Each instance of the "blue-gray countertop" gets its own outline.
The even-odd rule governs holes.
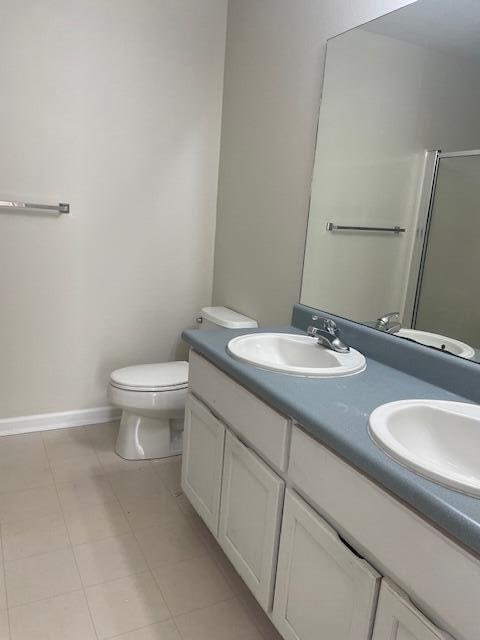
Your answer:
[[[212,329],[204,330],[185,330],[183,337],[194,349],[248,389],[280,412],[298,422],[310,436],[324,444],[366,475],[410,506],[417,512],[477,555],[480,555],[480,500],[445,488],[411,472],[391,459],[377,447],[367,434],[368,417],[374,408],[387,402],[403,399],[423,398],[468,401],[464,398],[432,384],[368,357],[366,371],[349,377],[325,379],[305,378],[270,372],[234,360],[226,351],[226,345],[231,338],[246,333],[273,331],[303,333],[290,325],[286,327],[251,330]]]

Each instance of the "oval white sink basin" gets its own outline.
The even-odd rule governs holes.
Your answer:
[[[363,371],[367,365],[364,356],[352,348],[348,353],[339,353],[319,345],[316,338],[293,334],[271,333],[257,333],[236,337],[229,341],[227,348],[228,353],[236,359],[264,369],[298,376],[313,377],[336,377],[352,375]]]
[[[382,405],[373,411],[369,419],[369,432],[374,442],[399,463],[436,482],[466,494],[480,497],[480,406],[466,403],[431,400],[405,400]]]
[[[472,359],[475,354],[475,350],[467,344],[453,338],[433,333],[413,329],[401,328],[395,335],[413,340],[424,345],[435,347],[466,359]]]

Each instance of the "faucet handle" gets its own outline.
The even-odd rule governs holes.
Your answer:
[[[322,329],[335,336],[337,336],[339,332],[336,324],[333,320],[326,318],[321,318],[316,315],[312,315],[311,319],[313,322],[321,320],[322,322]],[[319,331],[318,327],[312,326],[308,326],[307,330],[307,334],[311,336],[315,336]]]
[[[323,325],[324,329],[325,330],[334,335],[338,335],[338,329],[336,324],[333,320],[329,319],[324,319]]]
[[[391,312],[384,315],[379,318],[378,320],[383,321],[387,321],[394,318],[398,318],[400,314],[397,310],[396,312]]]
[[[377,319],[375,325],[376,328],[384,329],[389,327],[391,319],[398,318],[400,317],[400,313],[397,311],[393,312],[387,313]]]

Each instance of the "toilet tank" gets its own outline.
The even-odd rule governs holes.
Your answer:
[[[204,307],[197,319],[197,323],[200,329],[220,327],[234,329],[257,328],[258,324],[257,321],[251,318],[225,307]]]

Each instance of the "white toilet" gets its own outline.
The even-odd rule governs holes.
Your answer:
[[[116,445],[117,454],[126,459],[133,460],[159,458],[177,455],[182,452],[183,418],[188,386],[188,363],[183,361],[131,366],[114,371],[111,375],[107,393],[110,404],[122,408],[122,415]],[[234,329],[253,328],[258,326],[257,321],[224,307],[204,307],[197,319],[200,329],[218,327]]]

